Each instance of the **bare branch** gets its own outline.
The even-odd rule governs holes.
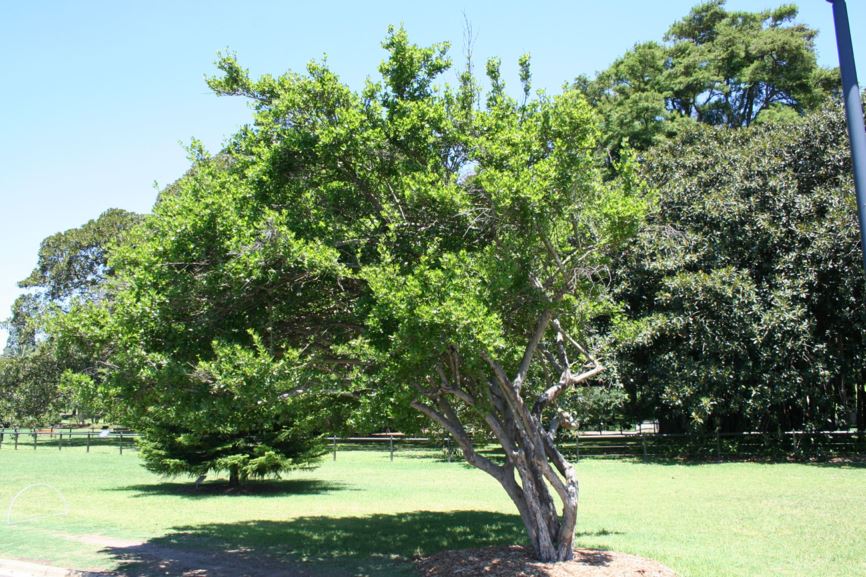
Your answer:
[[[553,323],[557,333],[555,340],[561,363],[563,367],[570,367],[571,363],[570,363],[564,341],[564,336],[558,321],[554,318]]]
[[[598,360],[564,330],[558,320],[559,319],[554,319],[551,324],[554,326],[555,330],[565,338],[573,346],[586,358],[596,364],[598,364]]]
[[[568,385],[575,385],[579,384],[584,381],[596,376],[604,371],[605,367],[599,364],[590,369],[586,371],[575,376],[569,374],[569,378]]]
[[[567,285],[569,284],[569,275],[559,254],[547,236],[536,223],[535,225],[535,229],[542,241],[548,254],[554,261],[563,278],[563,282]]]
[[[532,412],[538,418],[545,407],[549,404],[554,403],[564,390],[570,386],[576,385],[601,373],[605,367],[597,363],[595,366],[588,370],[577,375],[572,375],[569,369],[563,372],[558,382],[541,393],[534,404]]]
[[[442,391],[455,397],[459,399],[468,405],[472,407],[476,407],[477,401],[467,392],[461,389],[453,388],[443,388]]]
[[[565,370],[566,367],[562,365],[558,359],[545,347],[539,346],[539,349],[548,361],[555,369],[561,373]]]
[[[504,468],[477,453],[466,431],[452,413],[451,418],[422,402],[415,400],[411,402],[411,406],[432,420],[438,423],[448,431],[460,447],[467,462],[489,474],[498,480],[502,479],[505,473]]]
[[[539,318],[534,331],[525,350],[523,357],[513,384],[515,391],[519,392],[527,376],[531,364],[532,358],[552,318],[553,314],[550,309],[546,309]]]
[[[510,380],[502,367],[485,352],[483,351],[480,353],[483,359],[491,368],[502,389],[512,388],[513,386]]]

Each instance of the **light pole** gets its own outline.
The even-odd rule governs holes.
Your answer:
[[[863,252],[864,270],[866,270],[866,214],[866,129],[864,125],[863,112],[856,72],[846,4],[844,0],[826,0],[833,5],[833,12],[843,89],[842,95],[844,100],[849,134],[860,228],[861,246]]]

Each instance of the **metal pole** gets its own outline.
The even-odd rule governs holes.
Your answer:
[[[866,130],[863,117],[860,90],[858,84],[846,4],[844,0],[827,0],[832,4],[843,90],[842,96],[844,100],[850,141],[856,195],[857,199],[861,241],[861,247],[863,254],[864,270],[866,270],[866,223]]]

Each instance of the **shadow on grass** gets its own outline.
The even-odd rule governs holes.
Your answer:
[[[866,454],[848,457],[839,457],[824,461],[820,461],[806,462],[805,464],[821,467],[831,468],[852,469],[861,469],[866,468]]]
[[[385,577],[416,574],[412,559],[451,549],[460,549],[525,543],[525,532],[518,516],[479,511],[438,512],[419,511],[403,514],[340,518],[328,517],[304,517],[284,522],[262,521],[177,527],[170,533],[137,546],[105,549],[120,565],[113,575],[132,577],[151,577],[167,575],[245,576],[254,577],[277,576],[354,576]],[[616,534],[603,530],[585,534],[594,536]]]
[[[650,456],[646,458],[625,456],[592,456],[583,458],[580,460],[603,460],[634,464],[643,464],[669,466],[707,466],[727,464],[743,464],[778,465],[795,464],[831,468],[846,468],[855,469],[866,468],[866,456],[836,457],[823,459],[809,458],[794,458],[787,456],[774,457],[762,456],[724,456],[720,459],[716,458],[697,458]]]
[[[217,481],[205,482],[197,488],[193,481],[179,482],[163,482],[148,484],[140,484],[121,486],[107,489],[113,491],[132,492],[134,497],[165,496],[172,496],[195,499],[217,496],[231,496],[282,497],[293,495],[309,495],[322,494],[340,491],[353,490],[348,486],[341,483],[336,483],[317,480],[296,479],[272,480],[250,481],[240,487],[231,487],[227,481]]]
[[[430,555],[439,551],[525,543],[525,532],[518,516],[479,511],[438,512],[420,511],[402,514],[339,518],[329,517],[304,517],[285,522],[263,521],[176,527],[171,533],[134,547],[112,548],[106,550],[120,565],[114,574],[129,577],[152,577],[168,575],[185,575],[269,577],[274,576],[355,576],[384,577],[417,575],[412,558]],[[605,536],[619,533],[601,530],[576,536]]]

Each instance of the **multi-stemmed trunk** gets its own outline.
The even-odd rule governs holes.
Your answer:
[[[544,562],[564,561],[573,558],[573,540],[577,517],[578,481],[574,469],[557,448],[555,440],[559,426],[571,426],[569,415],[550,410],[563,391],[590,379],[602,371],[603,367],[582,347],[566,334],[549,311],[541,316],[526,348],[517,374],[511,379],[500,364],[488,354],[481,353],[492,375],[486,382],[471,381],[460,375],[460,354],[451,347],[436,368],[439,382],[434,386],[416,386],[423,398],[413,403],[414,407],[444,427],[460,446],[466,461],[491,475],[500,483],[516,506],[527,532],[535,557]],[[543,350],[546,361],[561,373],[558,381],[539,394],[529,407],[523,387],[531,364],[550,325],[554,327],[556,334],[554,351]],[[505,460],[501,465],[478,453],[456,409],[456,403],[462,404],[483,420],[504,450]],[[573,374],[576,363],[569,362],[567,348],[576,348],[584,360]],[[562,508],[557,511],[557,496]],[[547,415],[547,426],[542,422]]]

